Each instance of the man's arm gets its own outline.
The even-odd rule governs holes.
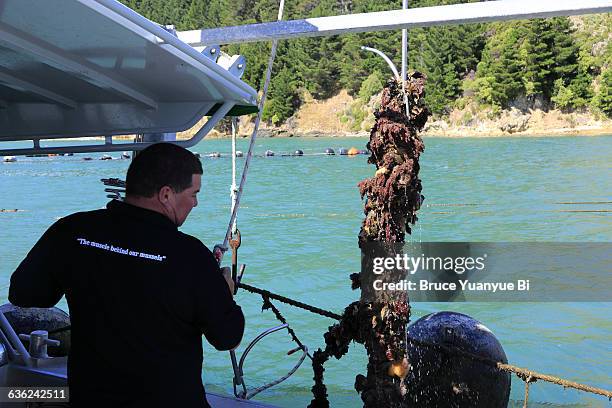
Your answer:
[[[228,285],[211,253],[207,250],[202,263],[203,268],[196,272],[196,298],[198,323],[208,342],[218,350],[229,350],[238,346],[243,336],[245,323],[244,316],[241,309],[234,301]]]
[[[63,258],[64,254],[61,246],[62,238],[62,219],[51,226],[38,241],[11,276],[9,292],[9,301],[16,306],[25,307],[41,307],[45,308],[52,307],[61,299],[63,292],[54,272],[63,267],[65,263]]]

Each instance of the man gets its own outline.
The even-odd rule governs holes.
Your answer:
[[[127,173],[125,202],[111,201],[106,209],[73,214],[61,219],[49,228],[12,275],[9,298],[13,304],[23,307],[53,307],[65,293],[70,312],[72,332],[68,369],[71,402],[73,407],[169,407],[196,408],[209,407],[201,380],[202,358],[202,333],[217,350],[229,350],[239,345],[244,329],[244,315],[232,298],[232,290],[209,249],[197,239],[178,231],[197,201],[203,171],[199,159],[189,151],[172,144],[160,143],[143,150],[132,162]]]

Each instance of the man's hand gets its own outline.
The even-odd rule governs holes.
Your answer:
[[[222,274],[226,281],[228,285],[230,292],[233,297],[234,294],[234,282],[232,278],[231,269],[230,267],[222,267],[221,270]]]

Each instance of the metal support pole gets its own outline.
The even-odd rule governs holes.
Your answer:
[[[408,51],[407,46],[408,48],[407,39],[407,30],[405,27],[402,31],[402,60],[401,75],[402,81],[406,81],[407,73],[407,57]],[[404,10],[408,9],[408,0],[402,0],[403,4],[402,5],[402,9]]]

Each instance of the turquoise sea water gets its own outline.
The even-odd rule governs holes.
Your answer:
[[[612,242],[612,212],[570,212],[577,210],[612,210],[612,204],[556,204],[562,202],[612,202],[612,137],[591,137],[426,139],[426,149],[421,161],[425,200],[411,239],[418,241],[557,242]],[[350,289],[349,274],[360,269],[357,237],[362,217],[362,205],[356,184],[373,173],[373,166],[366,163],[366,157],[327,156],[279,157],[278,153],[302,149],[306,154],[322,152],[326,147],[364,147],[365,138],[304,138],[296,139],[259,139],[256,152],[261,155],[267,148],[277,152],[276,158],[254,157],[238,219],[243,238],[239,261],[247,264],[244,282],[338,312],[359,295]],[[612,389],[612,303],[558,303],[414,303],[412,320],[436,310],[454,310],[469,314],[489,327],[501,341],[511,364],[605,388]],[[16,213],[0,213],[0,302],[6,302],[10,274],[41,234],[58,218],[75,211],[100,208],[107,202],[100,177],[124,177],[129,160],[83,161],[84,154],[71,157],[33,158],[19,157],[17,163],[0,163],[0,208],[24,210]],[[205,173],[199,207],[195,208],[182,230],[198,237],[210,247],[222,240],[229,216],[230,159],[226,156],[218,159],[203,158]],[[245,372],[247,384],[254,387],[283,375],[298,357],[284,354],[294,347],[286,333],[279,332],[263,340],[247,359]],[[361,403],[353,388],[355,374],[365,373],[366,356],[361,345],[354,345],[344,358],[327,362],[325,376],[332,407],[359,407]],[[312,372],[307,361],[293,377],[256,398],[284,407],[305,407],[311,398]],[[609,406],[607,399],[539,382],[530,388],[530,406]],[[277,304],[301,339],[313,350],[323,345],[322,334],[333,321]],[[205,346],[204,377],[208,390],[230,393],[232,373],[229,356]],[[247,331],[238,355],[256,334],[278,323],[269,311],[261,312],[261,298],[241,291],[237,297],[247,317]],[[231,151],[229,140],[206,140],[191,150],[202,153]],[[522,382],[514,377],[511,399],[522,402],[524,388]],[[247,151],[247,140],[239,140],[239,150]],[[467,207],[447,204],[474,204]]]

